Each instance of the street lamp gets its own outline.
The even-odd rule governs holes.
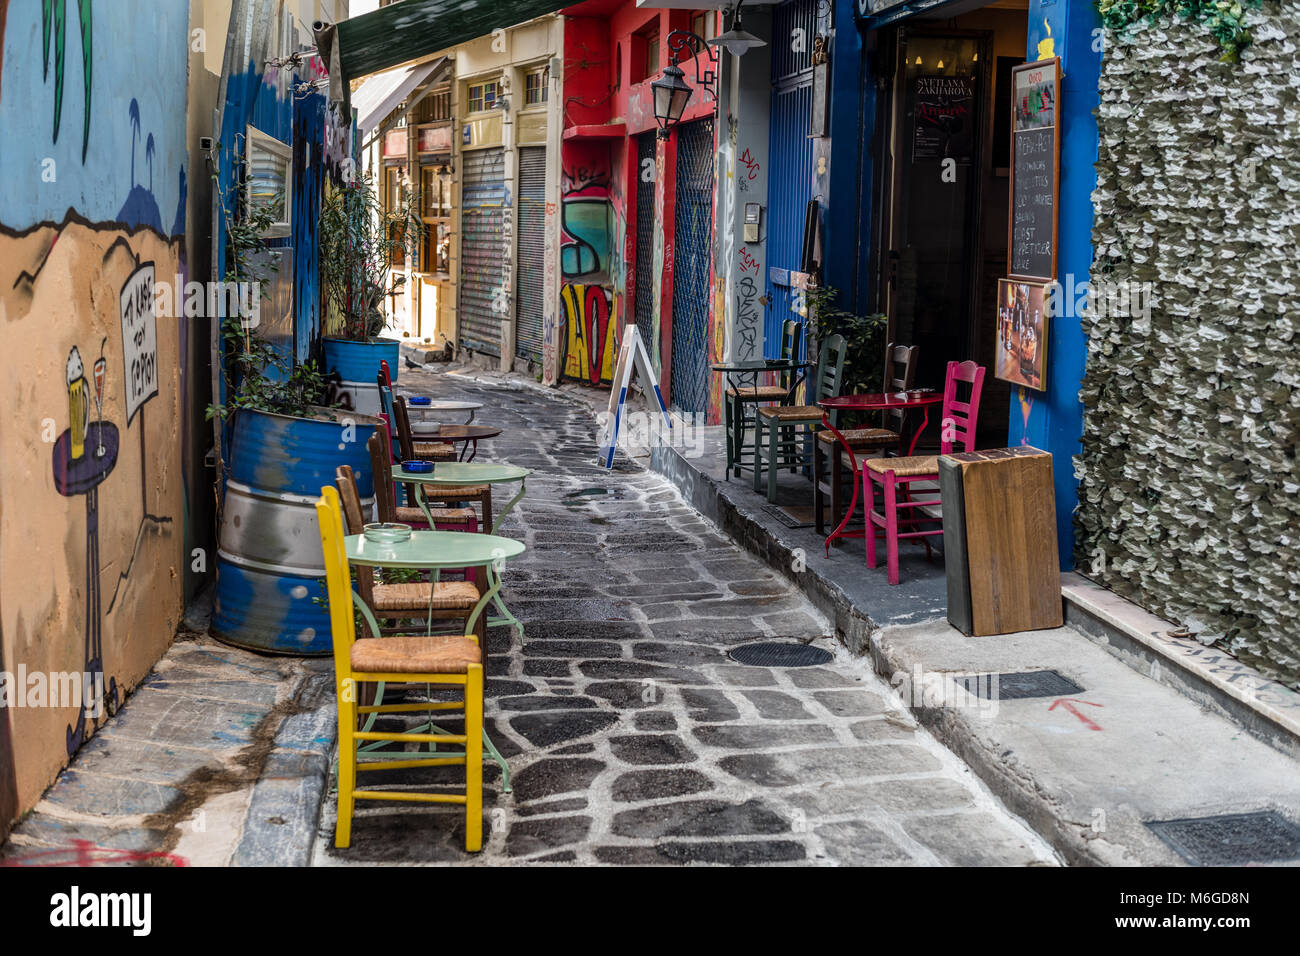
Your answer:
[[[764,41],[741,29],[740,0],[735,7],[732,28],[708,42],[693,32],[675,29],[668,35],[666,43],[670,56],[669,65],[664,68],[661,78],[651,83],[655,119],[660,127],[659,136],[666,139],[670,131],[680,120],[694,89],[685,82],[683,72],[677,65],[684,52],[689,48],[695,60],[696,80],[703,87],[706,94],[716,100],[716,94],[713,88],[717,74],[710,68],[701,73],[699,54],[707,54],[709,66],[717,65],[717,48],[739,57],[753,47],[767,45]]]

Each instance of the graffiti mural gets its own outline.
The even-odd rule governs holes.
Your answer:
[[[566,336],[564,375],[596,384],[612,382],[616,350],[614,324],[611,320],[610,295],[602,286],[566,283],[561,290],[560,298]]]
[[[570,279],[609,275],[613,218],[608,176],[585,169],[579,169],[573,172],[565,171],[563,175],[561,214],[562,241],[561,246],[561,270],[564,277]]]
[[[156,320],[157,286],[183,285],[186,197],[189,4],[180,0],[153,3],[144,18],[136,5],[97,0],[0,3],[0,33],[3,39],[0,109],[6,189],[0,191],[0,313],[6,331],[0,394],[10,426],[0,436],[0,460],[43,464],[25,471],[25,480],[0,483],[0,566],[9,569],[0,611],[0,666],[39,675],[78,674],[81,693],[40,706],[7,708],[0,716],[0,833],[25,810],[122,697],[143,678],[174,636],[182,611],[184,555],[174,516],[184,512],[180,322]]]

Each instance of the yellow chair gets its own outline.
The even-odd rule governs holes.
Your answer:
[[[355,799],[465,804],[466,808],[466,851],[477,852],[482,846],[482,771],[484,675],[481,649],[473,632],[460,636],[356,638],[352,587],[345,547],[342,514],[337,490],[326,486],[316,507],[324,555],[333,640],[339,733],[338,800],[335,846],[349,847]],[[355,789],[357,772],[464,764],[466,768],[465,794],[370,790]],[[369,731],[358,729],[358,715],[457,710],[465,710],[465,731],[463,735]],[[464,701],[360,705],[357,700],[358,685],[365,682],[418,683],[464,686]],[[464,755],[358,763],[357,744],[370,741],[412,742],[422,744],[457,744],[464,747]]]

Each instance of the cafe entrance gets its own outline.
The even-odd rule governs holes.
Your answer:
[[[968,3],[946,6],[930,17],[916,16],[877,31],[876,43],[884,82],[877,111],[873,249],[875,308],[889,316],[889,342],[920,347],[916,386],[942,389],[947,362],[971,359],[991,369],[995,356],[998,279],[1007,271],[1011,68],[1025,61],[1027,0],[1001,0],[984,6]],[[990,375],[985,379],[979,426],[980,445],[993,448],[1006,442],[1010,388]],[[930,423],[937,444],[939,422]]]

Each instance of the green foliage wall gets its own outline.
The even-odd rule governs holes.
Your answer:
[[[1103,289],[1150,282],[1150,316],[1122,314],[1136,309],[1096,308],[1083,320],[1091,341],[1081,397],[1085,408],[1076,562],[1080,570],[1165,617],[1191,626],[1205,643],[1217,642],[1272,676],[1300,687],[1300,378],[1300,6],[1271,0],[1242,16],[1252,39],[1236,63],[1222,61],[1222,42],[1205,22],[1172,15],[1107,33],[1101,79],[1100,136],[1092,281]]]

